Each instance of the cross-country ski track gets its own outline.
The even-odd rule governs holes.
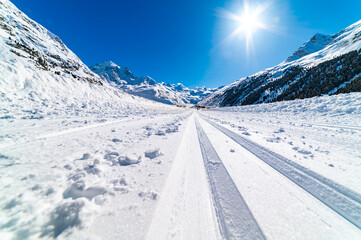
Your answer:
[[[361,200],[360,195],[289,160],[257,144],[245,139],[230,129],[215,123],[195,112],[190,118],[171,170],[162,192],[147,234],[147,239],[361,239]]]
[[[361,201],[357,163],[357,141],[361,136],[356,128],[356,122],[322,118],[314,119],[323,126],[306,124],[305,118],[294,117],[287,124],[286,117],[273,118],[269,116],[208,110],[179,109],[172,111],[149,112],[144,115],[117,116],[113,114],[99,118],[77,117],[65,119],[22,120],[6,123],[1,130],[3,138],[0,144],[0,186],[4,188],[0,200],[0,239],[89,239],[83,236],[91,236],[95,239],[143,239],[155,240],[176,239],[182,240],[195,239],[282,239],[361,239]],[[335,153],[341,148],[344,158],[339,159]]]

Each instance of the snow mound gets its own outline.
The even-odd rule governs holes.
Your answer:
[[[238,112],[262,114],[263,113],[289,113],[295,115],[303,115],[306,113],[313,117],[322,116],[337,117],[345,119],[345,123],[355,125],[361,125],[361,117],[357,118],[361,115],[361,93],[351,93],[347,94],[342,94],[330,96],[313,97],[313,98],[306,99],[271,103],[254,105],[250,105],[235,107],[227,107],[217,108],[217,111],[224,112]],[[282,132],[281,128],[278,132]]]
[[[140,163],[142,158],[141,156],[136,157],[138,156],[126,155],[128,156],[121,156],[118,158],[118,162],[120,166],[127,166]]]

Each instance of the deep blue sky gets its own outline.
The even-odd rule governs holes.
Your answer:
[[[157,81],[173,83],[181,82],[188,87],[203,86],[216,87],[230,83],[242,77],[253,74],[262,69],[273,66],[283,61],[316,32],[333,34],[361,19],[361,0],[334,1],[330,0],[273,0],[270,6],[262,15],[262,21],[276,28],[276,31],[257,30],[253,36],[253,47],[247,54],[245,39],[242,35],[231,41],[221,43],[237,26],[236,22],[220,16],[220,10],[223,9],[238,14],[242,12],[242,1],[231,0],[78,0],[51,1],[47,0],[11,0],[19,9],[60,37],[69,48],[73,51],[89,66],[102,61],[111,60],[121,66],[128,66],[133,73],[138,76],[149,75]],[[252,4],[265,2],[252,0]]]

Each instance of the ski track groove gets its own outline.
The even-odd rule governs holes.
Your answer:
[[[149,240],[188,239],[196,239],[219,240],[221,236],[219,230],[216,214],[213,205],[212,198],[206,171],[203,162],[202,154],[197,135],[196,128],[194,121],[194,115],[192,115],[188,121],[182,140],[178,148],[177,153],[163,189],[145,238]]]
[[[215,150],[197,119],[195,122],[204,163],[206,169],[211,190],[213,196],[214,204],[221,234],[224,239],[266,239],[262,231],[243,198]]]
[[[361,229],[361,195],[310,170],[268,149],[257,144],[210,120],[203,116],[202,118],[217,129],[240,145],[270,166],[316,198],[330,208],[357,227],[357,228]]]

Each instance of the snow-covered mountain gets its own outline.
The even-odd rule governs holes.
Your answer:
[[[189,89],[180,83],[176,84],[158,83],[155,80],[148,76],[142,77],[137,77],[133,75],[127,67],[121,67],[110,61],[108,61],[92,66],[89,68],[111,84],[120,88],[129,93],[152,100],[168,104],[195,104],[202,100],[218,89],[209,89],[205,87],[201,88]]]
[[[70,51],[60,39],[60,38],[29,18],[19,10],[9,1],[5,0],[0,0],[0,21],[2,50],[5,52],[10,52],[12,56],[17,56],[36,66],[40,70],[45,70],[61,76],[71,76],[75,79],[89,81],[87,82],[101,84],[100,78],[86,67],[74,53]]]
[[[304,44],[285,61],[290,62],[291,62],[318,51],[324,48],[334,40],[336,36],[334,35],[331,36],[318,33],[317,32],[310,40]]]
[[[200,102],[201,105],[212,106],[230,106],[243,105],[307,98],[317,96],[361,91],[361,20],[338,33],[331,36],[317,34],[301,47],[291,56],[287,60],[276,66],[259,72],[251,76],[240,79],[212,94],[204,100]]]
[[[9,0],[0,0],[0,107],[0,118],[19,118],[23,117],[40,118],[68,111],[83,113],[87,111],[101,111],[107,108],[114,109],[119,109],[126,105],[132,105],[136,108],[146,105],[156,106],[156,103],[124,93],[118,89],[111,86],[94,73],[55,35],[36,22],[32,20],[18,9]]]

